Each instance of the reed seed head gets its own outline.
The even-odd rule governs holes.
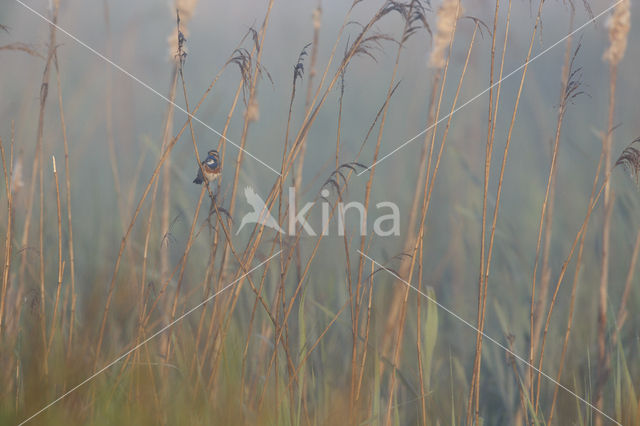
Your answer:
[[[446,63],[446,55],[454,33],[457,18],[462,12],[462,6],[459,0],[444,0],[437,12],[436,31],[433,47],[429,60],[429,66],[436,69],[443,68]]]
[[[250,101],[247,107],[246,114],[247,118],[250,122],[259,120],[260,115],[259,106],[257,99],[254,96]]]
[[[15,162],[13,168],[13,172],[11,178],[11,190],[14,194],[18,192],[24,185],[23,176],[23,166],[22,159],[18,158]]]
[[[172,11],[178,10],[180,17],[184,24],[188,23],[193,16],[198,0],[175,0],[175,7],[172,8]]]
[[[608,48],[603,55],[603,60],[612,65],[616,65],[621,61],[624,56],[627,45],[628,35],[630,28],[630,0],[624,0],[614,8],[613,13],[606,23],[609,30],[609,39],[610,43]]]
[[[312,19],[314,30],[319,30],[321,26],[321,21],[322,11],[320,7],[317,7],[313,12]]]
[[[187,25],[193,16],[198,0],[175,0],[171,9],[172,13],[177,14],[179,18],[179,29],[175,26],[167,39],[169,50],[169,59],[176,62],[185,59],[187,52],[186,43],[184,43],[189,37],[189,33]],[[180,41],[180,35],[182,35],[182,44]]]

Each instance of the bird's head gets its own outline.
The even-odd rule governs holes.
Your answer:
[[[216,168],[218,167],[219,161],[218,152],[215,150],[211,150],[208,152],[208,156],[205,161],[207,166],[211,168]]]

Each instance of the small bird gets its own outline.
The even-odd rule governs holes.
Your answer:
[[[206,159],[202,161],[202,167],[198,169],[196,178],[192,182],[196,184],[201,184],[205,181],[210,182],[214,180],[219,176],[220,172],[220,166],[219,155],[216,150],[210,150]],[[202,175],[204,170],[204,176]]]

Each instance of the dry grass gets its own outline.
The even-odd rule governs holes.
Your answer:
[[[615,132],[618,73],[623,66],[630,21],[628,1],[616,8],[608,27],[610,43],[603,57],[609,69],[609,99],[581,96],[591,70],[580,67],[587,47],[568,37],[555,79],[557,105],[544,105],[539,113],[556,126],[542,125],[522,113],[532,72],[526,64],[515,85],[502,84],[510,60],[527,61],[535,55],[547,1],[539,1],[528,20],[520,16],[527,5],[496,0],[493,15],[467,16],[479,9],[470,3],[453,0],[435,4],[420,0],[352,2],[338,28],[326,25],[322,1],[308,14],[308,33],[295,37],[296,51],[276,53],[269,42],[277,1],[262,4],[262,17],[220,58],[221,67],[206,86],[196,87],[192,63],[199,53],[188,45],[197,36],[196,1],[176,1],[166,67],[168,104],[162,118],[152,124],[158,134],[133,162],[121,141],[118,87],[110,71],[106,76],[103,122],[109,197],[114,200],[108,223],[97,223],[77,206],[85,203],[82,166],[97,160],[76,148],[77,101],[86,95],[67,82],[76,70],[61,67],[66,50],[55,27],[49,26],[45,47],[18,41],[0,42],[0,57],[25,54],[41,69],[38,106],[24,116],[10,110],[0,120],[11,123],[11,133],[0,138],[6,205],[0,227],[4,235],[0,305],[0,423],[17,423],[37,413],[33,423],[238,424],[598,424],[609,420],[561,389],[566,386],[621,423],[631,424],[640,409],[636,311],[638,300],[636,269],[640,248],[635,214],[617,226],[618,209],[639,208],[630,185],[615,173],[622,165],[637,183],[640,170],[638,139],[621,150]],[[250,179],[263,190],[265,205],[282,229],[289,230],[288,187],[296,188],[296,210],[310,199],[315,207],[304,216],[313,222],[321,208],[332,226],[342,218],[341,204],[358,199],[371,216],[381,196],[400,199],[403,233],[394,240],[360,233],[350,215],[345,235],[307,235],[298,222],[293,236],[256,224],[236,236],[243,208],[242,186]],[[607,114],[600,153],[587,143],[581,149],[599,161],[584,161],[577,173],[569,151],[581,102],[603,107]],[[228,93],[219,140],[200,132],[194,120],[219,93]],[[222,177],[195,190],[183,179],[200,168],[203,152],[216,148],[224,165]],[[517,163],[526,138],[519,125],[549,141],[542,173]],[[454,112],[483,79],[490,87],[480,120],[460,120]],[[427,128],[421,142],[377,164],[400,128]],[[280,175],[258,171],[246,152],[263,152],[273,150]],[[106,0],[103,4],[107,56],[117,55],[119,34],[111,33],[113,16]],[[456,320],[437,308],[436,300],[474,322],[478,333],[462,335]],[[581,15],[593,16],[589,5],[568,3],[567,29],[571,32]],[[485,332],[528,360],[528,366],[483,341]],[[424,56],[420,82],[407,70],[417,48]],[[514,198],[528,192],[525,218],[515,220]],[[376,103],[354,97],[350,84],[363,84]],[[285,58],[290,75],[270,74],[271,64]],[[118,244],[87,252],[112,234],[119,235]],[[527,23],[525,42],[513,34],[515,21]],[[13,119],[21,129],[33,127],[34,141],[14,132]],[[262,139],[266,119],[279,138]],[[402,282],[410,282],[431,299],[425,301]],[[382,72],[374,85],[367,80],[369,68]],[[39,415],[37,411],[66,392],[73,391]],[[531,173],[526,187],[514,189],[523,173]],[[450,215],[451,229],[439,229],[442,215]],[[355,117],[365,115],[369,121],[354,130]],[[57,23],[59,3],[55,2],[49,16]],[[174,115],[176,104],[189,113],[187,118]],[[10,37],[12,28],[0,26],[0,37]],[[386,267],[377,269],[367,256],[380,260]],[[201,308],[182,319],[195,305],[209,299]],[[558,383],[545,382],[542,371],[555,377]],[[133,348],[106,371],[101,368]],[[32,168],[22,182],[22,163]],[[527,223],[509,235],[512,223]],[[55,87],[58,103],[47,102]],[[241,151],[228,142],[233,134]],[[412,183],[399,189],[400,179]],[[470,290],[475,275],[477,293]]]

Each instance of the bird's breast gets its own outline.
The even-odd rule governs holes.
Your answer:
[[[217,177],[220,173],[220,168],[218,167],[212,168],[206,165],[204,165],[203,169],[208,180],[211,180]]]

